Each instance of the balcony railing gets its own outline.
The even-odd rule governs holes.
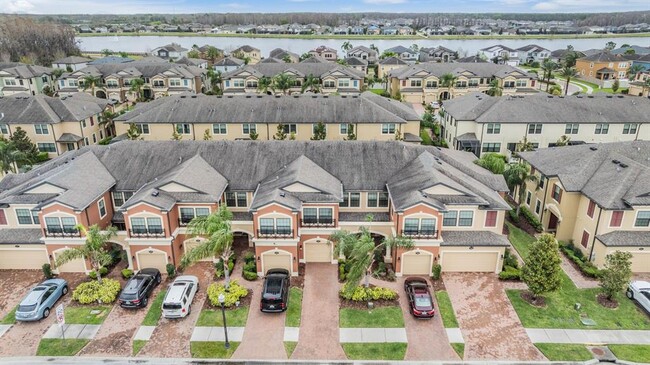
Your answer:
[[[405,229],[402,233],[403,236],[416,239],[425,239],[438,238],[438,232],[437,230],[427,229]]]
[[[262,228],[257,231],[257,236],[267,238],[289,238],[293,237],[293,230],[289,228],[285,229],[286,228]]]
[[[61,228],[51,227],[45,229],[45,236],[48,237],[62,237],[60,238],[67,237],[81,237],[81,235],[80,231],[74,228]]]
[[[301,226],[304,227],[332,227],[336,226],[336,220],[335,220],[331,218],[323,219],[325,218],[303,218],[301,221]]]
[[[160,228],[138,228],[134,229],[130,229],[128,234],[132,237],[144,238],[148,238],[165,237],[165,234],[164,229]]]

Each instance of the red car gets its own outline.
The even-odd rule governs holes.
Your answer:
[[[410,313],[417,318],[421,318],[428,319],[434,316],[435,312],[432,299],[427,281],[423,278],[415,277],[410,277],[405,280],[404,287],[409,303]]]

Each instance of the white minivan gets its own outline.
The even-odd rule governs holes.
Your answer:
[[[198,289],[199,285],[198,278],[195,276],[178,276],[169,287],[164,299],[162,306],[162,314],[164,318],[183,318],[190,314],[191,310],[191,304]]]

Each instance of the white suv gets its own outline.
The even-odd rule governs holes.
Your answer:
[[[162,305],[162,314],[164,318],[183,318],[190,314],[191,310],[191,304],[198,289],[199,285],[198,278],[195,276],[178,276],[169,287]]]
[[[634,281],[629,284],[626,294],[629,299],[636,300],[644,309],[650,313],[650,282],[642,281]]]

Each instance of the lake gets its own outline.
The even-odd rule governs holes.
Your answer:
[[[325,45],[340,51],[345,39],[309,39],[275,38],[218,37],[194,36],[190,37],[170,36],[100,36],[98,37],[77,37],[82,51],[93,51],[97,52],[103,49],[109,49],[116,52],[122,51],[129,52],[148,52],[157,47],[174,42],[179,44],[188,49],[195,44],[200,46],[207,44],[229,51],[244,45],[249,45],[260,49],[265,58],[273,48],[282,48],[298,54],[302,54],[321,45]],[[502,44],[511,48],[516,48],[533,43],[551,50],[562,49],[571,44],[577,50],[583,50],[595,48],[603,48],[610,39],[604,38],[586,39],[579,39],[485,39],[451,40],[437,39],[433,40],[423,39],[394,40],[386,39],[363,40],[355,39],[349,40],[353,46],[368,46],[373,44],[381,50],[400,45],[408,47],[414,43],[421,47],[432,47],[440,45],[459,52],[461,56],[475,54],[479,49],[496,44]],[[650,37],[644,38],[637,37],[623,38],[611,38],[619,46],[625,44],[644,46],[650,46]]]

